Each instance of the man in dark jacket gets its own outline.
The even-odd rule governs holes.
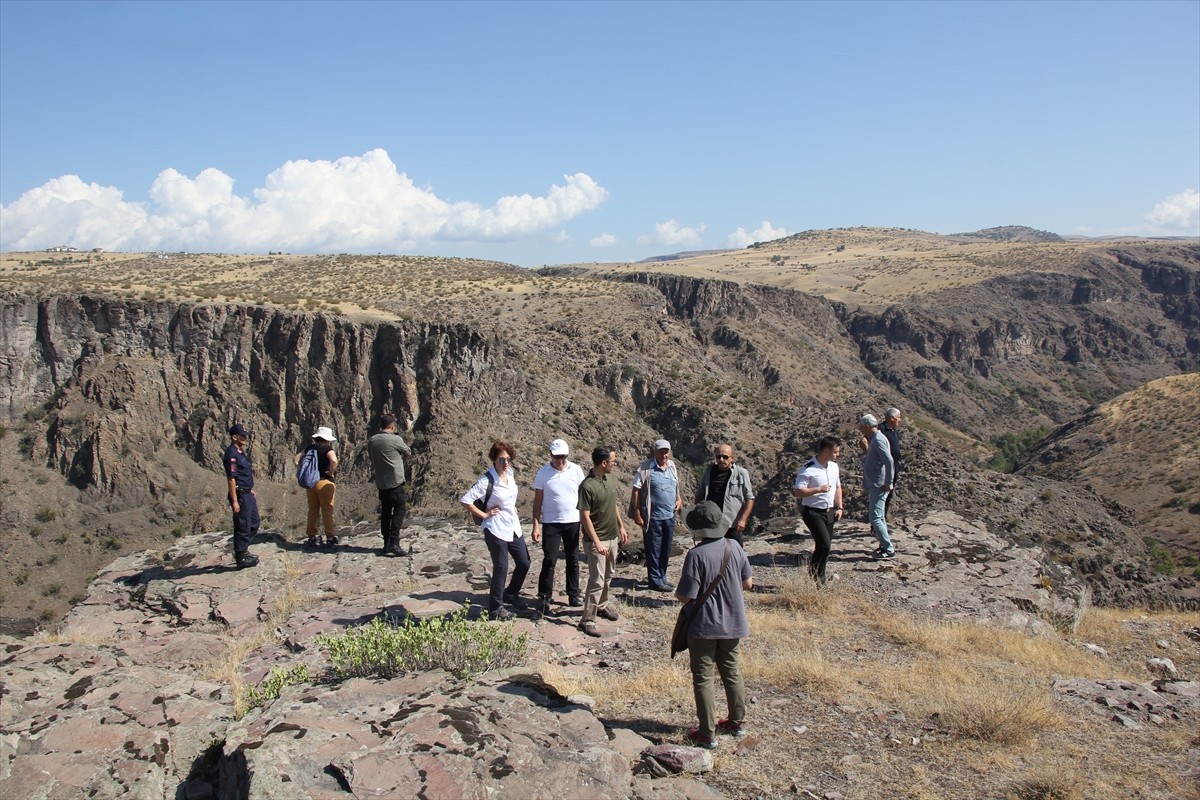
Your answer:
[[[240,423],[234,423],[229,430],[231,443],[224,452],[223,462],[227,480],[228,498],[232,512],[234,557],[237,567],[241,569],[256,566],[259,559],[248,549],[252,537],[258,533],[260,518],[254,488],[253,470],[245,448],[248,442],[248,432]]]
[[[892,407],[885,410],[885,419],[879,430],[887,438],[894,464],[894,472],[893,489],[889,493],[885,502],[885,518],[891,520],[890,510],[895,494],[895,481],[901,473],[901,446],[899,430],[902,423],[902,416],[899,409]]]

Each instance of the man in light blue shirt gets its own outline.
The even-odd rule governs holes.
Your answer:
[[[677,512],[682,508],[677,469],[674,461],[670,458],[671,446],[667,440],[659,439],[654,444],[654,456],[640,464],[634,474],[631,504],[634,509],[634,521],[642,527],[649,588],[654,591],[669,592],[676,588],[666,580],[667,565],[672,547]]]
[[[886,500],[895,480],[895,467],[888,438],[879,430],[877,418],[870,414],[864,414],[858,421],[865,453],[863,469],[863,484],[868,494],[868,517],[872,531],[880,546],[873,554],[874,558],[887,560],[895,557],[894,547],[889,537],[885,516]]]

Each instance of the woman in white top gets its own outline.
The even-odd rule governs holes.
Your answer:
[[[519,595],[530,566],[530,559],[516,507],[518,486],[511,467],[515,457],[515,449],[505,441],[495,441],[488,452],[492,465],[459,500],[481,526],[493,565],[489,598],[489,617],[494,620],[509,620],[515,615],[505,607],[504,603],[519,604]],[[515,564],[513,575],[506,590],[504,584],[508,571],[510,554]]]
[[[843,442],[835,436],[825,436],[817,444],[817,454],[796,475],[794,495],[801,500],[802,518],[813,537],[815,547],[809,566],[809,574],[817,584],[826,583],[826,564],[830,553],[834,525],[844,515],[842,488],[837,460]]]

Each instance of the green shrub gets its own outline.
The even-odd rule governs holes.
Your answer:
[[[1007,433],[992,437],[991,442],[998,452],[987,464],[988,468],[1001,472],[1011,472],[1020,456],[1038,444],[1049,432],[1044,426],[1015,433]]]
[[[461,678],[468,678],[482,671],[519,664],[526,657],[528,634],[513,635],[510,626],[466,619],[467,605],[448,616],[419,621],[409,618],[397,626],[377,618],[367,624],[338,634],[318,636],[316,642],[328,651],[337,678],[374,677],[390,678],[408,671],[444,669]]]
[[[256,687],[250,687],[246,696],[247,709],[258,707],[279,697],[281,690],[286,686],[309,682],[311,678],[308,666],[304,664],[299,664],[289,669],[280,667],[274,667],[266,678]]]
[[[55,511],[52,508],[44,506],[39,508],[35,515],[38,522],[44,523],[48,523],[56,519],[57,515]]]

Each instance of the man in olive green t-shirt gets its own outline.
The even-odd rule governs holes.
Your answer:
[[[628,534],[617,510],[617,486],[611,473],[617,468],[617,455],[607,447],[596,447],[592,454],[594,467],[579,487],[579,508],[583,545],[588,567],[588,577],[580,626],[582,631],[591,636],[599,637],[601,633],[595,621],[597,616],[614,622],[619,618],[617,612],[607,606],[608,594],[620,547],[628,542]]]

